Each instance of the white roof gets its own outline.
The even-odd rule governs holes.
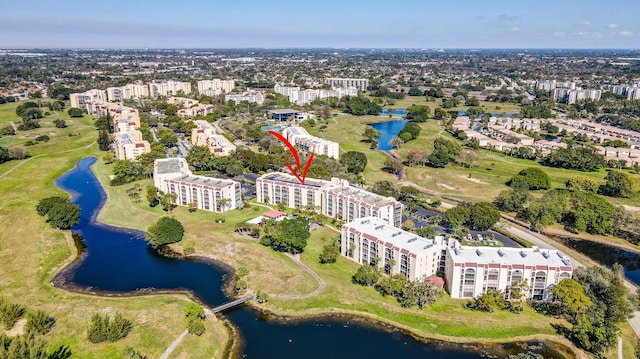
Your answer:
[[[408,250],[409,252],[417,254],[433,246],[434,241],[400,229],[389,225],[388,222],[376,217],[365,217],[345,224],[343,227],[352,228],[359,232],[368,234],[375,237],[380,240],[390,243],[399,248]]]
[[[468,246],[463,246],[459,248],[448,249],[449,255],[454,263],[463,263],[468,262],[480,264],[485,264],[496,263],[504,265],[534,265],[560,267],[561,266],[572,266],[569,258],[562,253],[556,250],[533,248],[482,247]]]

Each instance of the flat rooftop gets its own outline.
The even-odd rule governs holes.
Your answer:
[[[335,186],[337,187],[332,187],[327,191],[331,192],[344,195],[378,207],[382,207],[387,205],[391,202],[394,203],[398,201],[395,199],[383,196],[370,192],[350,186]]]
[[[181,173],[181,159],[175,158],[170,159],[159,159],[155,160],[155,173],[159,174],[176,173]]]
[[[200,176],[185,175],[180,177],[173,178],[170,180],[186,182],[194,184],[203,185],[214,187],[225,187],[231,185],[233,185],[238,182],[232,180],[228,180],[210,177]]]
[[[275,172],[273,173],[269,173],[262,176],[257,180],[264,179],[274,181],[278,181],[288,183],[297,184],[301,184],[299,180],[295,177],[293,175],[289,175],[284,173]],[[307,186],[315,187],[319,188],[330,183],[330,181],[320,180],[321,179],[306,178],[304,185]]]
[[[569,258],[562,253],[556,250],[534,248],[478,247],[463,246],[460,248],[452,249],[448,249],[450,256],[454,263],[463,263],[468,262],[482,264],[488,264],[492,263],[496,264],[509,265],[519,264],[529,265],[552,266],[556,267],[565,266],[572,266]]]
[[[291,109],[276,109],[274,110],[269,110],[268,113],[277,114],[292,114],[298,113],[302,112],[297,110]]]
[[[376,217],[365,217],[345,224],[344,226],[353,228],[362,233],[366,233],[386,242],[391,243],[395,246],[401,249],[405,249],[413,253],[418,253],[424,250],[428,249],[434,245],[434,241],[429,239],[424,238],[392,226],[385,221]]]

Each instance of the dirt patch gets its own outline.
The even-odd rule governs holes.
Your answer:
[[[640,212],[640,207],[636,206],[627,205],[623,205],[624,209],[628,211],[635,212]]]
[[[27,322],[28,321],[24,318],[18,320],[15,324],[10,330],[5,333],[9,337],[16,337],[20,335],[24,334],[25,326]]]
[[[447,184],[436,182],[436,185],[441,186],[449,190],[458,190],[458,188]]]
[[[487,184],[487,183],[479,179],[470,177],[463,175],[458,175],[458,177],[475,183],[482,184]]]

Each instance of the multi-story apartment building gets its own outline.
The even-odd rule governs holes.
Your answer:
[[[345,88],[354,87],[361,91],[365,91],[367,90],[369,79],[341,78],[325,78],[324,83],[330,84],[330,87],[340,87]]]
[[[172,81],[168,81],[163,83],[153,83],[149,84],[149,92],[150,96],[155,98],[159,96],[166,96],[175,95],[181,92],[186,95],[191,94],[191,83],[187,82]]]
[[[265,97],[265,91],[261,90],[250,90],[240,93],[228,93],[225,97],[225,101],[233,101],[237,104],[243,101],[246,101],[252,103],[256,103],[260,105],[264,103]]]
[[[309,207],[319,209],[321,213],[330,217],[350,221],[365,217],[377,217],[396,227],[400,227],[402,220],[402,204],[394,198],[381,196],[349,185],[348,181],[335,178],[329,181],[307,178],[303,184],[294,176],[282,173],[269,173],[258,178],[256,182],[257,202],[276,204],[283,202],[290,208]]]
[[[114,134],[113,139],[116,158],[123,160],[132,160],[143,154],[151,151],[149,142],[144,140],[141,132],[137,130],[127,127],[127,132],[118,132]]]
[[[400,273],[404,274],[409,280],[415,280],[436,275],[438,270],[445,270],[446,248],[460,245],[455,239],[438,236],[433,239],[424,238],[390,225],[386,222],[376,217],[364,217],[343,225],[341,231],[341,254],[354,261],[364,265],[376,265],[381,268],[389,275]]]
[[[193,129],[191,134],[192,144],[198,146],[207,146],[212,154],[223,156],[229,155],[236,150],[236,146],[225,137],[223,135],[217,134],[212,125],[206,121],[202,120],[199,120],[194,123],[198,126]]]
[[[107,95],[106,91],[102,90],[93,89],[82,93],[74,93],[70,94],[70,104],[72,108],[80,108],[84,109],[86,107],[86,103],[94,101],[107,101]]]
[[[223,212],[234,209],[239,209],[243,208],[240,183],[232,180],[214,178],[203,176],[196,176],[189,170],[187,162],[184,158],[173,158],[169,159],[158,159],[154,161],[154,185],[162,192],[176,195],[176,205],[187,206],[193,202],[198,209],[216,212]]]
[[[285,129],[282,134],[289,142],[303,150],[337,159],[339,158],[339,144],[335,142],[316,137],[309,134],[304,128],[296,126],[292,126]]]
[[[588,89],[586,90],[570,90],[567,96],[566,100],[567,104],[572,104],[578,101],[583,100],[592,100],[596,101],[601,99],[601,90]]]
[[[235,80],[232,79],[230,80],[212,79],[214,80],[206,80],[198,81],[197,85],[199,94],[205,94],[205,91],[209,90],[220,91],[228,94],[232,92],[235,87]]]
[[[277,83],[274,87],[274,91],[279,94],[289,97],[290,97],[293,92],[301,91],[300,87],[296,86],[282,86],[278,84]]]
[[[569,258],[557,250],[540,249],[536,247],[528,248],[459,247],[448,248],[446,256],[445,273],[447,289],[452,298],[474,298],[492,289],[504,291],[507,296],[511,296],[510,289],[516,285],[521,280],[526,280],[530,289],[526,295],[533,300],[542,301],[547,301],[552,299],[551,288],[565,278],[571,278],[573,270],[571,262]]]

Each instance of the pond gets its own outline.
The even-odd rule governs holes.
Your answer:
[[[407,120],[392,120],[394,121],[389,121],[374,123],[369,124],[380,133],[381,133],[381,137],[378,141],[378,150],[388,151],[394,148],[388,143],[392,138],[398,135],[401,130],[405,127],[408,122]]]
[[[637,253],[608,245],[586,240],[578,240],[570,238],[561,239],[570,247],[575,249],[607,267],[611,268],[614,263],[618,263],[623,266],[626,278],[637,285],[640,285],[640,255]]]
[[[147,246],[142,232],[110,226],[96,222],[96,218],[107,197],[104,190],[90,168],[96,158],[86,158],[78,162],[77,167],[59,178],[55,184],[73,195],[73,202],[82,207],[80,223],[72,229],[79,246],[79,258],[52,280],[54,285],[71,290],[109,295],[141,294],[172,290],[183,290],[189,292],[205,305],[212,307],[229,301],[221,288],[228,283],[230,270],[219,262],[168,258],[159,255]],[[257,311],[247,306],[242,306],[224,313],[240,333],[243,345],[237,356],[247,358],[323,358],[386,357],[466,359],[489,355],[502,358],[508,354],[520,352],[526,343],[514,343],[497,345],[455,344],[439,341],[421,342],[399,330],[349,317],[339,318],[332,317],[294,322],[271,320]],[[563,358],[551,344],[545,344],[537,350],[547,358]],[[540,345],[537,341],[529,345]]]

